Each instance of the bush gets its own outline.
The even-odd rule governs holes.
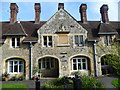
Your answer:
[[[96,78],[95,80],[93,76],[83,76],[81,77],[82,83],[82,88],[103,88],[104,87],[102,83],[97,81]]]
[[[82,88],[103,88],[103,84],[97,81],[95,81],[97,80],[93,78],[95,77],[89,76],[81,76],[82,84]],[[64,78],[57,78],[57,79],[50,81],[52,82],[45,83],[44,88],[59,88],[63,89],[64,87]],[[69,87],[66,88],[73,88],[73,81],[69,79],[65,79],[65,84],[66,82]]]
[[[113,83],[111,84],[118,88],[120,88],[120,81],[117,79],[113,80],[112,81],[111,83]]]

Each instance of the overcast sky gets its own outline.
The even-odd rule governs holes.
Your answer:
[[[10,15],[10,3],[17,3],[18,7],[19,7],[19,11],[17,17],[18,20],[23,21],[34,21],[34,4],[37,3],[41,3],[41,13],[40,20],[42,21],[46,21],[50,19],[50,17],[51,17],[57,12],[58,8],[58,3],[64,3],[64,9],[68,11],[68,13],[70,13],[75,19],[79,21],[80,20],[79,6],[83,3],[87,4],[87,17],[89,21],[100,21],[101,17],[100,12],[100,7],[104,4],[108,4],[109,8],[108,13],[110,22],[111,21],[118,21],[118,1],[120,0],[1,0],[0,3],[0,21],[9,21]]]

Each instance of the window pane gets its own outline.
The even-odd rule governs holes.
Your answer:
[[[9,72],[13,73],[13,66],[10,66],[9,68]]]
[[[83,69],[86,69],[86,63],[83,63]]]
[[[107,45],[107,39],[105,35],[104,38],[104,44]]]
[[[48,47],[47,46],[47,36],[43,36],[43,42],[44,46]]]
[[[75,64],[73,64],[73,70],[77,70],[77,65]]]
[[[48,45],[52,47],[52,36],[48,36],[48,41],[49,39]]]
[[[81,39],[79,39],[80,41],[80,45],[83,45],[83,38],[82,34],[79,38]]]
[[[81,70],[81,63],[78,63],[78,70]]]
[[[51,68],[54,68],[54,61],[56,60],[52,59],[51,60]]]
[[[86,59],[82,59],[82,62],[86,62]]]
[[[15,47],[15,38],[12,38],[12,47]]]
[[[42,68],[45,68],[45,59],[43,59],[42,64]]]
[[[76,63],[76,59],[73,59],[73,63]]]
[[[41,69],[41,61],[39,64],[39,69]]]
[[[78,59],[78,62],[81,62],[81,59]]]
[[[111,45],[111,37],[109,36],[107,37],[108,41],[108,45]]]
[[[17,38],[17,47],[21,46],[20,45],[20,38]]]
[[[14,72],[18,72],[18,65],[14,65]]]
[[[24,65],[19,65],[19,72],[23,72],[24,71],[23,66]]]
[[[50,69],[50,64],[49,60],[47,60],[47,64],[46,69]]]
[[[78,35],[75,35],[75,43],[78,47],[79,44]]]

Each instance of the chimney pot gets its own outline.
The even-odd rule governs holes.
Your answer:
[[[80,9],[79,7],[79,11],[81,15],[81,20],[83,23],[87,23],[87,18],[86,14],[87,6],[86,4],[81,4]]]
[[[16,3],[11,3],[10,6],[10,11],[11,9],[10,14],[10,23],[15,23],[17,19],[18,7]]]
[[[41,6],[40,3],[35,3],[35,7],[34,5],[35,11],[35,22],[36,24],[39,23],[41,10]]]
[[[103,23],[109,23],[108,12],[108,8],[109,10],[108,5],[104,4],[103,4],[100,9],[100,11]]]
[[[64,8],[64,3],[59,3],[58,6],[58,10],[62,8],[63,10]]]

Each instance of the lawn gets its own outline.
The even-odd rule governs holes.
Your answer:
[[[117,79],[116,79],[111,82],[112,84],[113,85],[118,88],[119,87],[120,89],[120,81]]]
[[[23,84],[0,84],[0,88],[28,88],[28,86]]]

